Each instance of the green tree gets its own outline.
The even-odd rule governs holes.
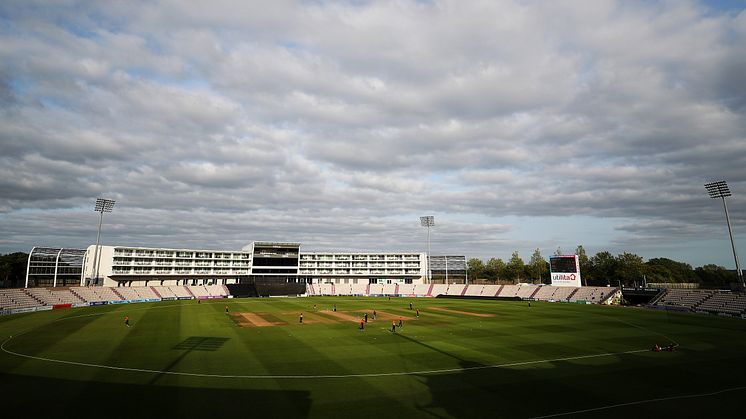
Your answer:
[[[610,285],[612,281],[616,279],[616,274],[617,260],[609,251],[602,251],[593,256],[590,260],[591,264],[591,277],[593,281],[593,285]]]
[[[642,257],[631,253],[625,252],[617,256],[617,268],[616,272],[619,279],[621,279],[623,284],[629,285],[636,281],[641,282],[643,274],[645,273],[645,265]]]
[[[648,282],[699,282],[699,279],[691,265],[665,258],[653,258],[646,262],[646,273]]]
[[[486,265],[486,270],[488,273],[488,278],[493,281],[500,279],[504,276],[505,272],[505,263],[502,259],[498,258],[490,258]]]
[[[724,267],[712,264],[708,264],[695,269],[695,273],[699,280],[699,282],[709,284],[722,286],[737,281],[737,277],[735,271],[730,271],[725,268]]]
[[[485,268],[484,264],[481,259],[474,258],[470,258],[467,262],[468,275],[471,281],[479,279],[485,279]]]
[[[554,253],[554,256],[559,256],[563,255],[561,248],[558,246]]]
[[[539,248],[536,248],[527,266],[527,270],[530,274],[533,279],[538,279],[542,283],[545,276],[545,273],[549,271],[547,262],[542,256]]]
[[[514,251],[511,257],[506,266],[506,279],[510,279],[514,282],[520,282],[525,270],[525,265],[523,261],[520,257],[517,251]]]
[[[26,267],[29,253],[18,252],[4,255],[0,255],[0,287],[20,287],[24,286],[25,282]]]

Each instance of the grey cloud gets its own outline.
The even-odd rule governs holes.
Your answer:
[[[2,223],[0,249],[14,249],[44,240],[43,226],[57,223],[47,237],[52,241],[91,242],[76,223],[89,224],[86,202],[101,194],[119,199],[109,236],[126,244],[238,248],[251,239],[299,240],[323,248],[422,248],[422,232],[412,215],[436,209],[447,219],[474,220],[443,226],[435,244],[473,254],[489,254],[491,248],[536,248],[499,221],[507,215],[534,217],[575,214],[612,220],[638,220],[618,226],[614,247],[720,236],[721,208],[705,198],[703,182],[726,178],[734,191],[731,216],[740,235],[745,225],[746,104],[743,78],[746,13],[717,14],[696,2],[576,2],[541,4],[518,2],[417,2],[240,4],[220,1],[208,5],[159,2],[101,4],[93,2],[10,2],[0,6],[10,25],[0,31],[0,212]]]

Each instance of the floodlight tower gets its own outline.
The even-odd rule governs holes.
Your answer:
[[[427,255],[427,264],[428,270],[427,274],[428,278],[428,283],[431,283],[432,279],[431,273],[430,254],[430,227],[435,226],[434,220],[434,216],[420,216],[421,226],[426,227],[428,232],[427,241],[428,250]]]
[[[737,254],[735,243],[733,236],[731,224],[729,218],[728,210],[725,198],[732,195],[725,181],[716,181],[704,185],[708,192],[710,197],[714,199],[717,198],[721,198],[722,200],[725,212],[729,235],[736,266],[736,271],[739,284],[742,289],[744,289],[744,281],[743,274]]]
[[[97,198],[95,204],[94,210],[100,213],[100,219],[98,227],[97,239],[96,244],[93,261],[94,263],[94,279],[96,286],[98,283],[99,268],[100,264],[99,245],[101,229],[103,217],[104,212],[112,212],[115,202],[115,200],[101,198]]]

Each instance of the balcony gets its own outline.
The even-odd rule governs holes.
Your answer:
[[[131,261],[133,260],[118,260],[115,258],[114,262],[113,260],[113,265],[118,266],[131,266],[133,262]]]

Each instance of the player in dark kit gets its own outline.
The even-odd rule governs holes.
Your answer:
[[[360,322],[360,330],[364,330],[364,325],[365,323],[363,319],[361,319]]]
[[[129,321],[129,317],[127,316],[124,317],[124,322],[127,327],[130,327]]]
[[[225,312],[228,313],[229,311],[227,304],[225,307]]]
[[[299,323],[302,324],[303,322],[303,313],[300,313],[299,319]]]
[[[391,332],[394,333],[396,332],[396,322],[394,321],[392,321],[392,325]]]
[[[377,319],[376,318],[376,310],[373,310],[373,320]]]
[[[419,318],[420,312],[419,314],[419,309],[417,309],[416,312],[416,317]]]
[[[399,319],[398,327],[401,328],[403,327],[403,321],[401,317]]]
[[[368,321],[368,315],[366,312],[364,315],[364,322],[367,323]]]

